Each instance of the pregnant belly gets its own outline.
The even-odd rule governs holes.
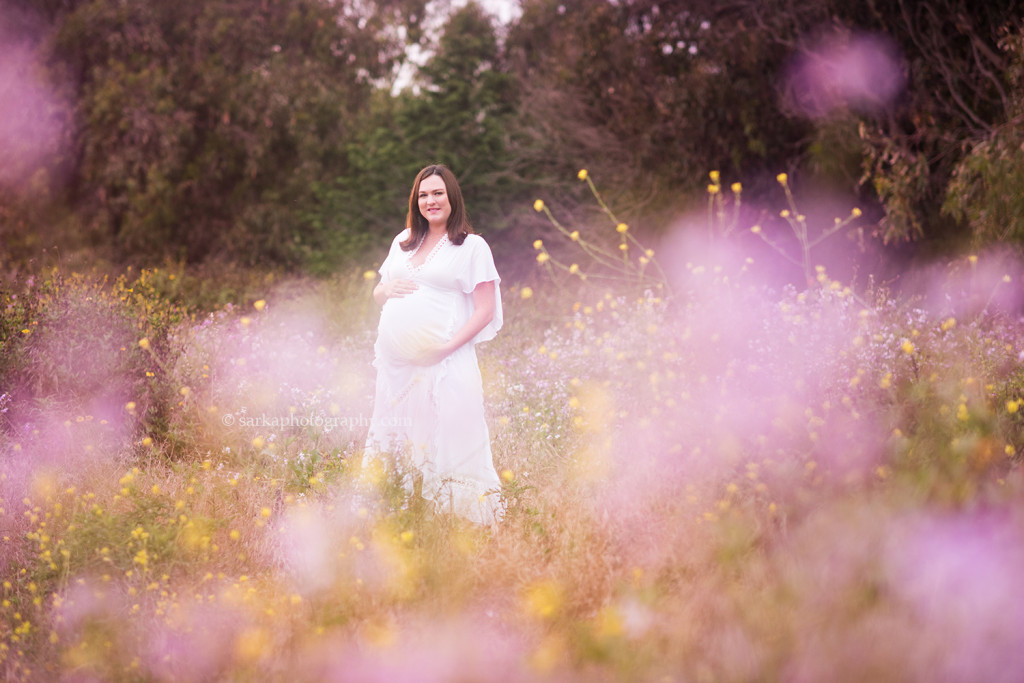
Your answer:
[[[390,359],[401,362],[416,362],[426,354],[446,341],[450,335],[449,325],[451,317],[451,309],[446,303],[447,297],[432,292],[424,286],[409,295],[388,300],[382,310],[378,331],[378,338],[381,349]]]

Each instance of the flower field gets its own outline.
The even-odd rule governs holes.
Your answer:
[[[362,464],[361,447],[372,407],[375,310],[360,272],[325,280],[252,280],[235,286],[233,303],[213,302],[190,274],[172,269],[131,272],[118,278],[55,271],[4,284],[0,460],[0,674],[5,680],[616,681],[1018,680],[1023,667],[1024,593],[1024,487],[1019,454],[1024,447],[1024,341],[1015,264],[992,256],[965,257],[922,274],[901,294],[837,282],[820,266],[807,288],[772,288],[754,276],[743,254],[678,245],[646,251],[616,219],[607,267],[622,259],[636,279],[582,278],[604,258],[593,244],[587,263],[557,268],[560,253],[538,244],[540,277],[527,286],[502,282],[506,327],[479,350],[505,518],[491,529],[435,513],[404,490],[402,468]],[[565,228],[568,248],[581,241]]]

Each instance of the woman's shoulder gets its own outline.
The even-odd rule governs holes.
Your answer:
[[[400,243],[406,241],[409,237],[411,233],[411,228],[404,228],[400,233],[396,235],[392,241],[391,248],[392,251],[400,248]]]
[[[474,233],[468,233],[465,237],[463,245],[467,246],[474,250],[481,249],[489,250],[489,247],[486,241],[481,235]]]

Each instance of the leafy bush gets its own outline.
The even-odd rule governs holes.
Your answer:
[[[966,222],[970,229],[973,242],[978,245],[991,244],[1014,244],[1019,249],[1024,242],[1024,155],[1024,138],[1018,124],[1008,124],[993,133],[991,137],[977,144],[957,167],[947,191],[943,211],[959,221]]]

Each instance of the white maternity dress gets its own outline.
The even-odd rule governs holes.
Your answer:
[[[406,296],[387,299],[381,310],[374,363],[377,373],[374,409],[365,451],[370,458],[399,453],[422,474],[422,495],[442,511],[453,512],[477,523],[492,523],[500,517],[499,480],[493,464],[489,435],[484,415],[482,382],[474,345],[493,338],[502,325],[502,309],[498,284],[500,280],[488,245],[480,235],[469,234],[462,245],[454,245],[444,236],[419,267],[409,263],[416,250],[404,252],[399,245],[409,234],[408,229],[396,237],[380,270],[381,282],[404,278],[416,281],[418,288]],[[470,341],[433,366],[415,365],[416,357],[450,339],[464,325],[473,312],[472,292],[479,283],[494,281],[495,309],[493,320]]]

